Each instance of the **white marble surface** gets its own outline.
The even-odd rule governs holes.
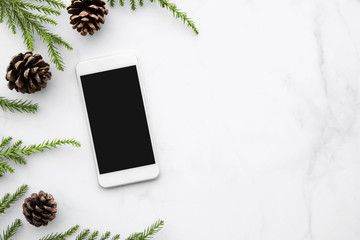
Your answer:
[[[359,123],[360,25],[360,0],[232,0],[228,1],[202,0],[176,0],[175,3],[195,20],[200,31],[199,37],[172,17],[170,13],[146,1],[144,7],[133,13],[129,7],[111,9],[102,30],[91,37],[83,37],[70,28],[66,11],[58,19],[59,25],[53,29],[73,44],[74,52],[62,51],[68,68],[63,72],[56,71],[52,66],[53,78],[44,91],[28,96],[9,91],[4,80],[0,84],[0,95],[12,98],[24,97],[39,103],[39,112],[35,115],[0,113],[0,136],[12,136],[29,144],[52,138],[76,138],[84,144],[81,149],[66,147],[29,157],[27,166],[16,166],[16,173],[0,179],[0,194],[13,191],[22,183],[29,183],[31,193],[42,189],[52,193],[59,203],[59,216],[46,228],[35,228],[26,223],[14,239],[37,239],[48,232],[64,230],[75,224],[103,231],[108,230],[121,233],[123,237],[132,232],[141,230],[158,218],[166,220],[165,228],[154,238],[159,240],[208,239],[274,240],[358,240],[360,236],[360,168],[359,149],[360,127]],[[74,70],[77,61],[124,51],[135,51],[139,58],[148,95],[151,118],[154,126],[161,176],[155,181],[106,190],[97,185],[87,130]],[[13,54],[26,50],[19,35],[12,36],[3,23],[0,27],[1,56],[0,68],[4,70]],[[1,228],[17,217],[22,217],[20,201],[0,218]],[[37,52],[46,56],[46,49],[37,40]],[[113,149],[115,157],[119,152]]]

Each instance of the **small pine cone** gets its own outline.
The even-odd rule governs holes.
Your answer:
[[[72,24],[74,30],[75,28],[79,32],[84,36],[88,33],[91,35],[93,35],[95,31],[102,29],[100,23],[104,24],[105,20],[103,16],[108,14],[108,10],[105,6],[105,1],[101,0],[72,0],[71,5],[67,7],[68,14],[71,14],[70,20],[70,24]]]
[[[51,79],[50,65],[43,60],[41,55],[37,54],[33,55],[33,52],[26,52],[25,54],[21,53],[18,54],[13,57],[7,68],[5,77],[8,82],[8,86],[10,90],[14,89],[18,92],[25,93],[33,93],[39,91],[47,86],[47,81]]]
[[[38,194],[36,193],[31,194],[31,197],[26,198],[22,206],[23,208],[23,213],[27,221],[31,224],[37,227],[45,226],[56,217],[57,208],[57,204],[52,195],[44,192],[45,191],[40,191]]]

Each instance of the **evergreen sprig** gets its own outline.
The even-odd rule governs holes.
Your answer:
[[[4,211],[12,206],[10,205],[14,203],[18,200],[26,193],[28,189],[28,185],[26,185],[24,184],[17,189],[15,193],[11,194],[10,193],[6,193],[0,201],[0,215],[6,212]]]
[[[66,6],[62,1],[58,0],[1,0],[0,3],[0,24],[6,19],[7,26],[11,29],[14,34],[16,34],[18,27],[21,31],[24,42],[30,51],[34,51],[35,47],[35,40],[34,36],[35,32],[47,46],[50,59],[55,65],[58,70],[64,70],[65,65],[58,48],[58,46],[62,46],[69,50],[73,50],[69,43],[65,42],[60,36],[50,32],[45,26],[44,24],[57,25],[57,22],[49,16],[56,16],[60,15],[60,10],[65,8]]]
[[[154,234],[155,234],[161,230],[164,224],[164,221],[162,220],[158,220],[142,232],[136,233],[131,234],[126,240],[147,240],[152,238]]]
[[[165,8],[172,12],[173,16],[178,19],[182,20],[182,22],[192,29],[196,34],[200,34],[193,20],[187,16],[187,14],[179,9],[175,4],[170,2],[167,0],[148,0],[151,2],[158,2],[162,8]],[[130,5],[132,10],[136,10],[137,8],[136,1],[134,0],[130,0]],[[115,0],[108,0],[109,4],[113,7],[115,4]],[[143,0],[138,0],[138,4],[139,6],[143,6]],[[119,4],[120,6],[124,6],[124,2],[123,0],[119,0]]]
[[[7,173],[11,173],[15,170],[10,166],[6,160],[11,160],[18,164],[23,164],[23,165],[27,163],[24,156],[28,156],[37,152],[42,152],[45,150],[51,150],[63,145],[71,145],[75,147],[80,147],[81,145],[79,142],[73,139],[56,139],[51,141],[47,140],[39,144],[34,144],[27,146],[22,146],[22,141],[20,140],[11,145],[10,144],[12,137],[8,137],[6,138],[2,138],[0,145],[0,177]]]
[[[12,236],[13,237],[16,232],[22,225],[22,223],[20,219],[16,219],[12,224],[8,226],[6,230],[3,231],[2,235],[0,235],[0,240],[10,240]]]
[[[41,240],[62,240],[69,236],[70,236],[76,232],[78,230],[79,226],[80,225],[77,225],[62,233],[52,233],[45,236],[40,239]]]
[[[161,230],[164,224],[164,221],[160,220],[157,221],[142,232],[132,234],[125,240],[146,240],[151,239],[154,235],[155,234]],[[112,235],[110,231],[108,231],[99,238],[99,231],[96,230],[91,232],[90,229],[84,229],[76,236],[75,240],[105,240],[107,239],[116,240],[120,239],[120,234],[113,235],[111,238],[111,234]],[[45,236],[38,240],[64,240],[69,236],[73,235],[78,229],[80,225],[76,225],[67,231],[63,233],[52,233]]]
[[[84,229],[86,230],[81,231],[81,233],[77,236],[75,240],[85,240],[88,235],[89,235],[90,231],[89,229]]]
[[[16,111],[22,113],[35,113],[38,109],[38,104],[33,104],[32,101],[20,99],[10,100],[3,97],[0,97],[0,107],[1,107],[3,111],[5,111],[9,110],[10,112],[14,112]]]

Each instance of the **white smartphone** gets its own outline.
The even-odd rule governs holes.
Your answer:
[[[92,147],[97,173],[98,181],[101,186],[106,188],[148,180],[156,178],[159,174],[159,170],[156,160],[148,113],[146,108],[145,93],[136,56],[133,54],[122,54],[83,61],[77,64],[76,70],[77,76],[87,115],[89,129],[92,140]]]

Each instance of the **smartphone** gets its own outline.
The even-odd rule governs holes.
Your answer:
[[[146,105],[144,88],[136,56],[133,54],[123,54],[105,57],[79,62],[76,68],[76,72],[84,106],[88,121],[87,122],[92,144],[92,149],[96,167],[98,182],[101,186],[106,188],[154,179],[159,175],[159,168],[156,160],[152,133],[150,126],[149,117]]]

